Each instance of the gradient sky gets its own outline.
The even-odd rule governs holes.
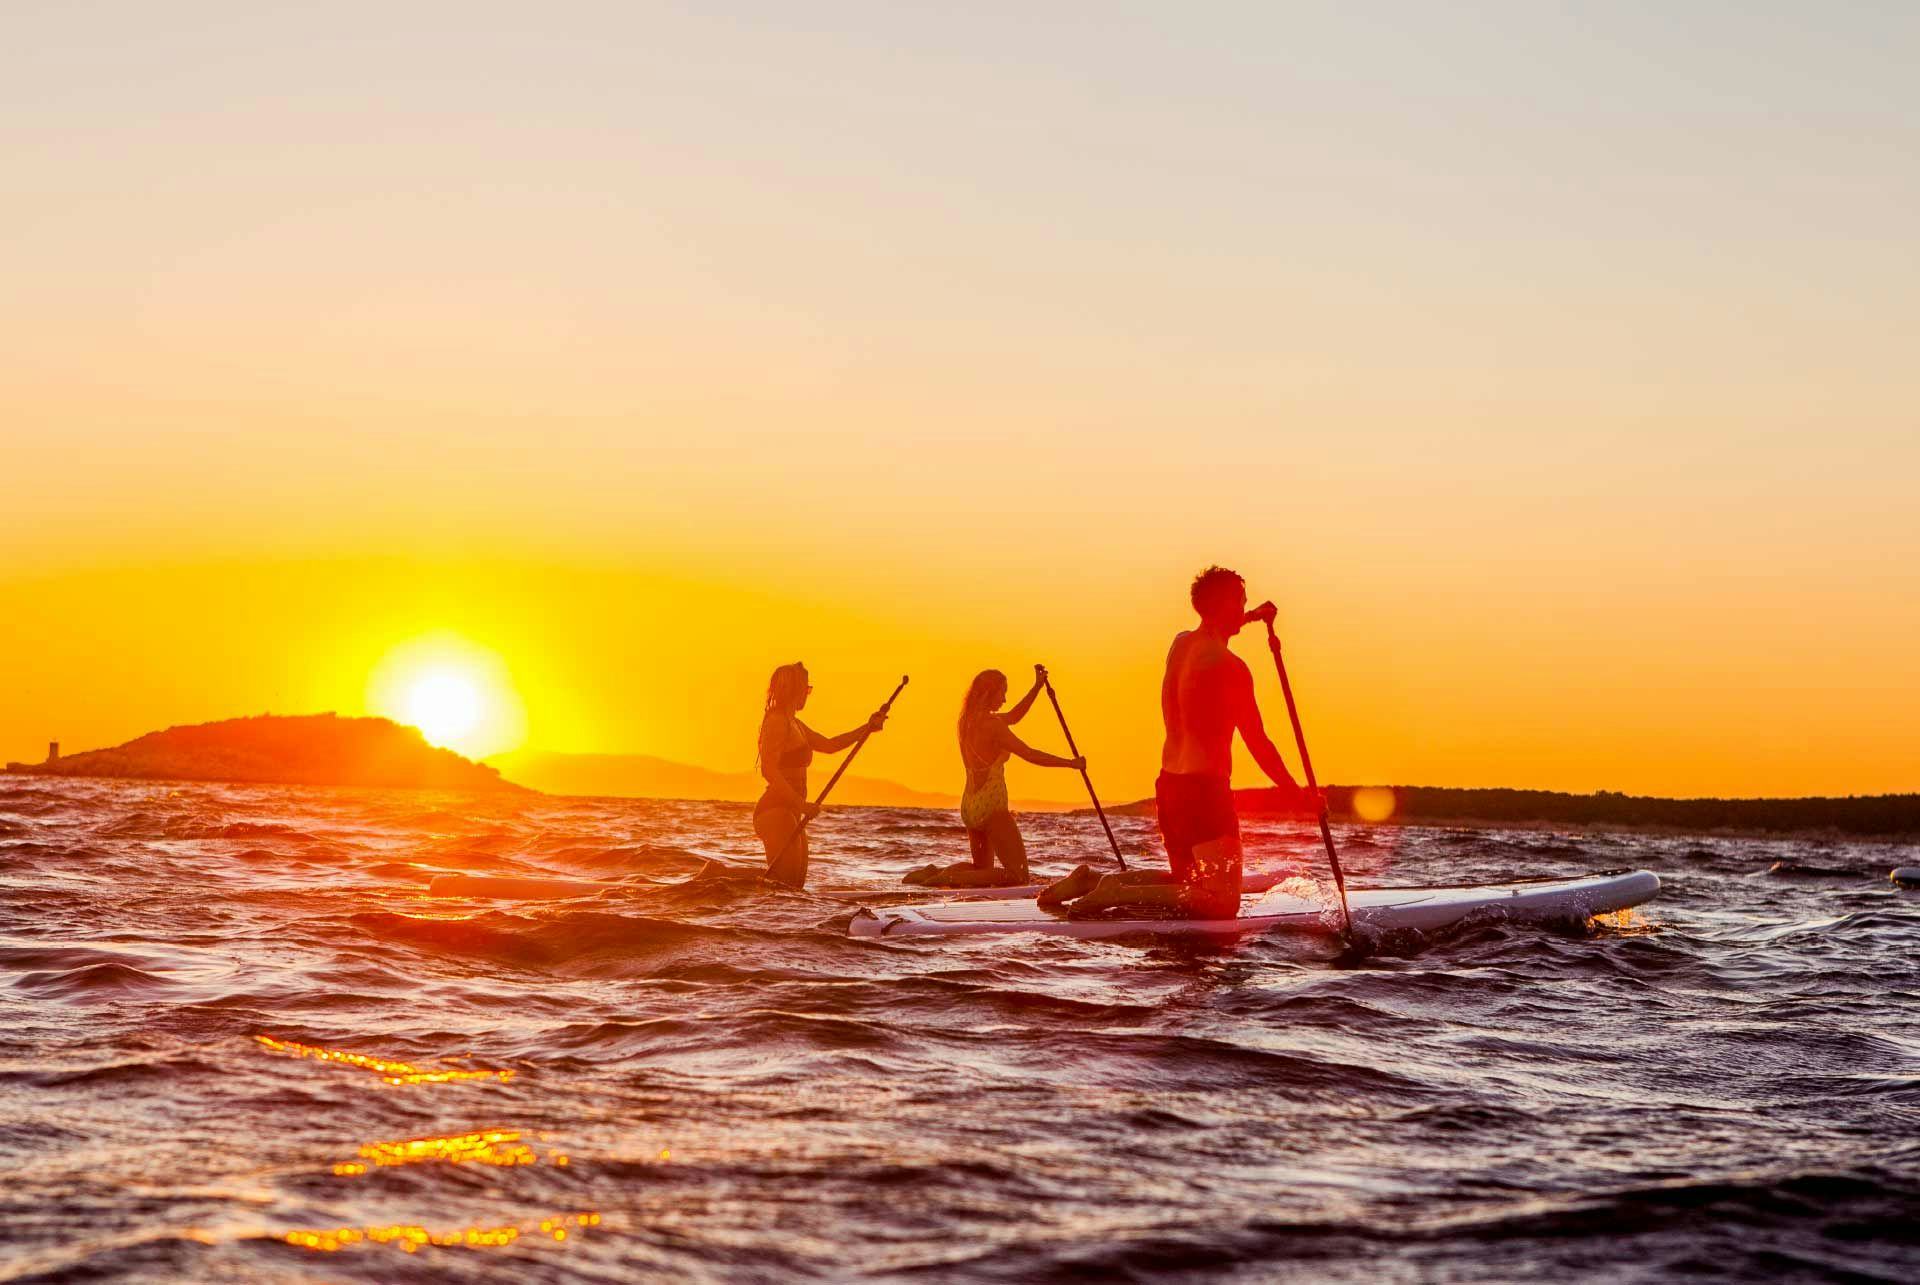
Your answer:
[[[1331,780],[1785,795],[1920,790],[1920,367],[1920,7],[1879,3],[998,5],[40,4],[0,8],[0,759],[113,743],[162,725],[249,713],[376,709],[374,672],[421,638],[492,657],[515,706],[498,746],[647,752],[737,771],[747,766],[767,669],[801,657],[816,671],[818,723],[837,730],[912,672],[896,724],[859,770],[932,788],[957,784],[950,722],[971,672],[1047,660],[1105,793],[1144,795],[1158,761],[1157,671],[1195,569],[1219,559],[1276,599],[1319,768]],[[1073,779],[1016,767],[1016,794],[1073,798]],[[1272,715],[1285,719],[1260,646],[1249,646]]]

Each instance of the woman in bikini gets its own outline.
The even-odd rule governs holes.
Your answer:
[[[1009,692],[1006,676],[996,669],[979,673],[968,687],[958,722],[959,751],[966,774],[960,809],[970,846],[972,860],[943,867],[930,865],[908,873],[905,882],[950,886],[997,886],[1024,885],[1030,880],[1025,844],[1010,808],[1004,769],[1011,754],[1035,765],[1079,770],[1085,767],[1085,758],[1065,758],[1029,747],[1010,728],[1027,714],[1046,681],[1045,667],[1035,664],[1035,680],[1029,691],[1010,710],[999,712]]]
[[[767,787],[754,808],[753,825],[767,852],[767,878],[803,888],[808,872],[808,840],[800,825],[821,810],[807,795],[807,770],[814,753],[832,754],[844,750],[884,727],[887,714],[879,710],[861,726],[835,737],[825,737],[803,724],[796,715],[805,705],[812,688],[805,665],[796,663],[776,668],[770,680],[758,742],[758,767]]]

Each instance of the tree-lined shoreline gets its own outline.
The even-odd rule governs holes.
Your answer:
[[[1920,794],[1792,798],[1665,798],[1604,791],[1586,795],[1527,789],[1412,786],[1329,786],[1327,793],[1330,814],[1339,821],[1379,824],[1549,827],[1767,835],[1828,833],[1853,838],[1920,839]],[[1295,797],[1267,788],[1235,790],[1235,806],[1243,817],[1305,817]],[[1109,810],[1123,815],[1150,816],[1156,811],[1153,799],[1145,799]]]

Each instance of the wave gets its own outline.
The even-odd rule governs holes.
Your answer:
[[[299,1225],[528,1226],[511,1266],[531,1277],[705,1274],[1040,1279],[1190,1274],[1529,1279],[1596,1268],[1632,1278],[1698,1270],[1899,1278],[1912,1259],[1920,1126],[1920,901],[1875,879],[1764,874],[1773,863],[1873,872],[1892,862],[1873,845],[1499,830],[1341,827],[1349,874],[1377,882],[1434,883],[1644,863],[1668,889],[1632,921],[1547,932],[1494,919],[1399,943],[1349,969],[1279,936],[1204,950],[1168,943],[979,938],[881,947],[848,938],[845,901],[766,885],[744,808],[634,800],[472,800],[407,792],[0,782],[0,1093],[33,1109],[0,1122],[0,1146],[21,1155],[0,1198],[0,1277],[166,1262],[176,1277],[490,1280],[508,1259],[463,1247],[338,1244],[330,1256],[261,1233],[262,1209],[308,1209]],[[816,884],[894,891],[908,866],[955,855],[950,817],[904,809],[857,809],[822,817]],[[458,1135],[502,1120],[522,1131],[539,1164],[335,1171],[371,1141]],[[597,878],[612,887],[590,900],[522,903],[427,898],[427,879],[443,870]],[[1261,823],[1246,827],[1249,867],[1296,869],[1329,891],[1317,830]],[[114,1237],[203,1228],[212,1246],[20,1251],[75,1242],[74,1209]],[[1105,845],[1089,818],[1032,814],[1022,822],[1041,861]],[[609,1215],[593,1237],[540,1235],[525,1207],[554,1200]],[[1158,853],[1150,821],[1115,823],[1130,852]]]
[[[609,968],[703,943],[735,953],[759,937],[775,939],[777,935],[704,925],[649,915],[577,910],[536,917],[497,911],[471,917],[419,916],[396,911],[364,912],[350,916],[351,924],[381,941],[411,943],[444,954],[477,957],[526,968],[548,968],[607,955]]]
[[[1042,1248],[1039,1263],[1033,1245],[1000,1243],[981,1253],[896,1265],[903,1274],[942,1275],[958,1272],[980,1279],[1151,1281],[1173,1274],[1253,1268],[1308,1273],[1318,1279],[1367,1279],[1389,1262],[1418,1275],[1475,1279],[1533,1279],[1556,1268],[1590,1271],[1596,1246],[1605,1245],[1604,1261],[1610,1270],[1661,1274],[1737,1275],[1770,1278],[1801,1273],[1828,1277],[1841,1268],[1867,1280],[1901,1277],[1920,1235],[1914,1228],[1912,1184],[1890,1186],[1850,1175],[1798,1174],[1771,1180],[1682,1182],[1565,1199],[1473,1202],[1483,1207],[1437,1218],[1410,1209],[1404,1220],[1198,1216],[1188,1225],[1149,1230],[1123,1229],[1096,1242]],[[1799,1223],[1822,1243],[1816,1252],[1792,1244]]]
[[[162,977],[122,961],[91,963],[69,968],[24,972],[13,981],[14,988],[45,998],[98,1001],[133,996],[151,995],[171,989],[173,984]]]

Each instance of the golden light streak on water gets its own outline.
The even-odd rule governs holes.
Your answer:
[[[432,1163],[478,1163],[504,1167],[539,1164],[541,1158],[534,1148],[523,1142],[521,1131],[493,1130],[463,1134],[364,1144],[357,1150],[359,1160],[336,1163],[331,1170],[337,1176],[357,1176],[367,1173],[371,1167],[386,1167]],[[549,1148],[546,1159],[549,1164],[564,1167],[570,1158],[563,1152]]]
[[[379,1075],[386,1084],[397,1085],[440,1083],[493,1079],[503,1082],[510,1080],[515,1073],[510,1069],[426,1070],[409,1063],[383,1059],[363,1054],[308,1045],[263,1034],[255,1034],[255,1040],[269,1050],[300,1058],[308,1058],[356,1067]]]
[[[589,1211],[567,1215],[554,1215],[537,1223],[483,1227],[475,1226],[453,1231],[432,1231],[421,1225],[394,1224],[314,1230],[289,1230],[281,1235],[285,1243],[316,1252],[332,1253],[368,1243],[393,1246],[412,1254],[423,1247],[492,1249],[513,1244],[523,1236],[542,1235],[563,1243],[571,1232],[601,1225],[600,1213]]]

